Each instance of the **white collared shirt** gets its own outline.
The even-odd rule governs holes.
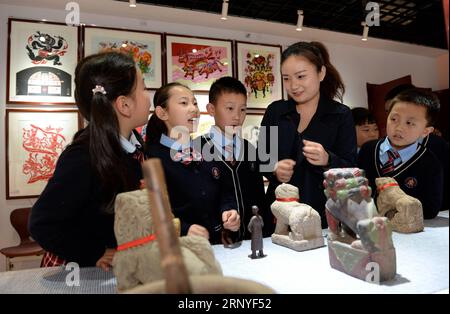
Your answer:
[[[141,147],[141,145],[139,141],[137,139],[134,133],[135,132],[132,132],[129,140],[128,140],[124,137],[121,134],[120,138],[120,142],[122,147],[125,152],[130,153],[134,153],[137,148],[135,147]]]

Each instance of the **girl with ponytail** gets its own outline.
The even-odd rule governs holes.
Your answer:
[[[276,101],[269,105],[263,118],[261,125],[265,131],[260,133],[259,143],[265,143],[266,147],[270,147],[270,141],[278,141],[277,151],[270,153],[271,158],[276,158],[277,162],[272,173],[265,173],[270,182],[267,192],[269,204],[275,200],[274,190],[280,183],[289,183],[299,188],[301,202],[310,205],[321,214],[322,226],[326,227],[326,220],[324,215],[325,201],[322,184],[323,178],[323,172],[330,168],[355,166],[356,160],[356,136],[351,112],[349,108],[336,100],[342,101],[345,88],[339,73],[331,63],[328,51],[322,43],[316,42],[299,42],[290,46],[282,52],[281,63],[281,69],[282,79],[289,98],[285,100]],[[270,137],[270,126],[278,126],[278,136]]]
[[[46,251],[41,266],[54,266],[74,261],[81,266],[98,266],[108,270],[117,245],[113,231],[115,198],[118,193],[139,189],[142,174],[140,163],[143,159],[143,141],[134,129],[146,123],[150,108],[150,96],[144,85],[142,74],[136,67],[133,59],[124,54],[115,52],[107,52],[86,57],[78,63],[75,72],[75,96],[78,108],[88,125],[74,136],[73,142],[65,149],[59,158],[53,176],[32,209],[29,226],[32,236]]]

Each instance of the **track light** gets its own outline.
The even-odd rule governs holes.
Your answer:
[[[297,11],[298,15],[298,18],[296,31],[302,31],[304,17],[303,12],[303,10],[299,10]]]
[[[129,0],[129,7],[135,8],[136,6],[136,0]]]
[[[369,26],[365,23],[367,22],[363,22],[360,24],[364,27],[363,30],[362,41],[366,41],[368,40]]]
[[[221,19],[223,20],[227,20],[228,16],[227,18],[228,12],[228,0],[223,0],[222,9],[222,14]]]

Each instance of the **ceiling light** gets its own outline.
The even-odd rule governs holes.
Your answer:
[[[129,0],[129,7],[135,8],[136,6],[136,0]]]
[[[363,30],[362,40],[365,41],[369,40],[368,39],[369,27],[366,23],[367,22],[363,22],[360,24],[364,27]]]
[[[221,19],[223,20],[227,20],[228,10],[228,0],[224,0],[222,6],[222,14]]]
[[[298,15],[298,18],[296,31],[302,31],[304,17],[303,12],[303,10],[299,10],[297,11]]]

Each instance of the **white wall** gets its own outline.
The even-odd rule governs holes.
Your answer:
[[[340,72],[346,85],[347,91],[343,102],[350,106],[360,106],[367,107],[366,82],[375,83],[382,83],[408,74],[412,75],[414,84],[435,89],[448,88],[448,53],[440,58],[423,56],[361,47],[360,43],[356,46],[326,41],[315,33],[314,38],[307,38],[300,32],[291,37],[284,37],[264,34],[264,32],[270,33],[272,24],[266,23],[268,29],[260,28],[260,33],[182,24],[168,23],[152,20],[137,19],[86,13],[82,8],[81,22],[100,26],[119,27],[144,30],[230,39],[255,42],[280,44],[284,47],[299,40],[322,40],[329,49],[332,62]],[[11,210],[20,206],[31,206],[35,200],[6,200],[5,171],[5,134],[6,82],[4,78],[6,74],[7,36],[7,17],[23,18],[39,20],[44,18],[50,21],[64,22],[65,18],[64,3],[59,10],[0,4],[0,78],[0,177],[0,248],[17,244],[19,240],[9,222],[9,215]],[[4,259],[0,254],[0,271],[4,270]],[[329,32],[322,31],[321,34],[329,36]],[[9,105],[8,108],[18,108],[18,106]],[[439,75],[435,74],[439,68]],[[446,64],[445,69],[441,64]]]

